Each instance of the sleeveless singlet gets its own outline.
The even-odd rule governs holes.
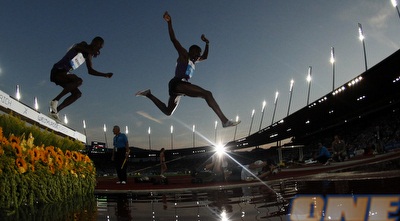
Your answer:
[[[179,60],[177,63],[175,73],[175,78],[184,79],[188,81],[193,75],[194,73],[195,68],[195,64],[196,63],[192,62],[189,58],[188,63],[179,62]]]
[[[64,56],[63,58],[54,65],[54,67],[58,69],[62,69],[68,71],[73,70],[77,68],[85,62],[85,59],[82,53],[76,51],[75,49],[71,48]]]

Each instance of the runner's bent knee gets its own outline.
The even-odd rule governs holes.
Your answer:
[[[78,89],[74,89],[76,90],[71,91],[72,96],[74,96],[76,98],[80,98],[82,96],[82,92]]]

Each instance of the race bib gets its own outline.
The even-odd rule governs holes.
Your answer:
[[[186,74],[188,77],[189,75],[189,79],[193,76],[195,68],[195,64],[190,60],[189,59],[188,65],[186,71],[185,75]]]
[[[79,66],[85,62],[85,58],[83,57],[82,53],[78,53],[70,62],[70,64],[73,70],[77,69]]]

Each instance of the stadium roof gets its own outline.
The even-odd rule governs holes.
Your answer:
[[[399,104],[400,96],[400,49],[379,63],[360,75],[339,87],[335,90],[285,118],[245,138],[228,143],[227,147],[234,149],[246,148],[281,141],[285,139],[292,138],[293,142],[298,143],[304,142],[311,136],[333,128],[342,126],[355,120],[366,117],[386,109],[391,108]]]

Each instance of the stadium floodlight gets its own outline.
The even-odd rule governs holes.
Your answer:
[[[105,125],[104,123],[103,128],[105,139],[105,145],[107,149],[108,147],[108,145],[106,133],[107,129],[106,124]]]
[[[18,85],[16,85],[16,98],[19,102],[21,98],[20,90],[20,86]]]
[[[334,51],[334,47],[331,47],[331,54],[330,61],[332,65],[332,74],[333,78],[332,87],[332,91],[334,91],[335,87],[335,58]]]
[[[391,2],[394,8],[395,6],[396,9],[399,17],[400,19],[400,12],[398,7],[397,0],[391,0]]]
[[[363,47],[364,56],[365,64],[365,71],[367,71],[367,62],[366,53],[365,42],[365,38],[363,32],[361,23],[358,23],[359,38],[362,43]]]
[[[87,121],[83,120],[83,124],[84,134],[86,138],[86,141],[85,141],[87,145],[87,139],[86,126],[86,122]]]
[[[149,126],[148,131],[148,136],[149,146],[149,150],[151,150],[151,129]]]
[[[34,97],[34,107],[37,112],[39,110],[39,106],[37,97]]]
[[[192,126],[193,138],[193,147],[195,147],[195,125]]]
[[[290,82],[290,88],[289,93],[290,93],[289,97],[289,101],[287,113],[287,117],[289,114],[291,105],[293,90],[294,85],[294,81],[293,78]]]
[[[279,94],[278,90],[275,94],[274,106],[274,110],[272,118],[271,125],[273,124],[275,116],[277,105],[278,98]]]
[[[64,123],[67,124],[68,124],[68,119],[66,114],[64,114]]]
[[[306,79],[308,83],[308,87],[307,102],[307,106],[309,105],[309,101],[310,93],[311,86],[312,76],[311,78],[312,74],[312,68],[313,67],[309,66],[307,78]]]
[[[171,138],[171,150],[173,150],[173,131],[174,129],[172,124],[170,128]]]
[[[225,149],[224,145],[220,144],[216,144],[215,149],[216,152],[218,156],[223,156],[221,155],[225,153]]]
[[[261,113],[262,116],[261,117],[259,128],[260,131],[261,129],[264,115],[264,111],[267,103],[266,103],[265,99],[262,104],[262,108]]]

